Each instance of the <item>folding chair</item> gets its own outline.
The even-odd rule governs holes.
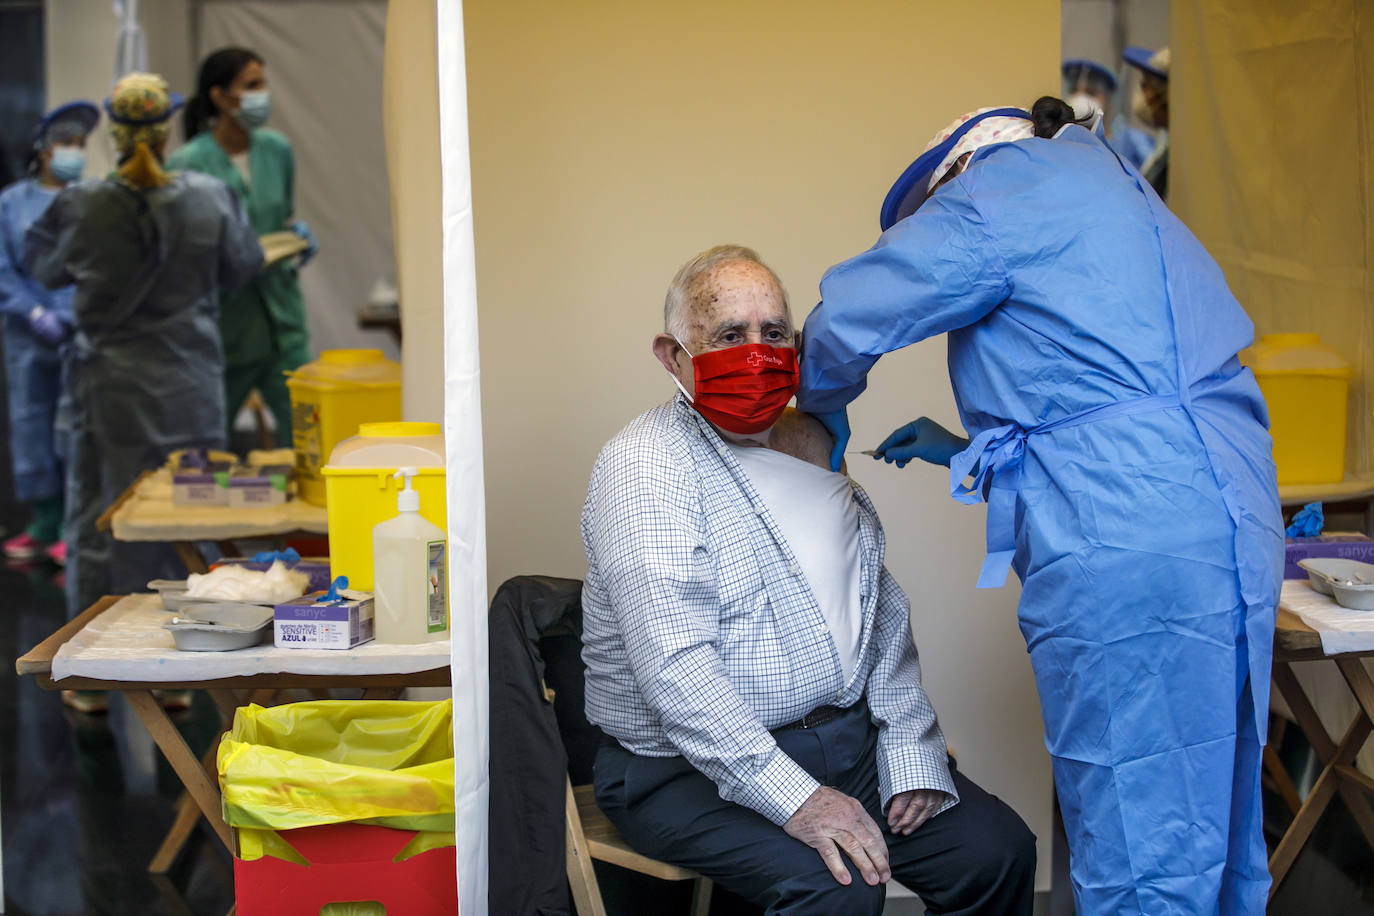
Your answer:
[[[568,879],[579,916],[607,916],[593,866],[593,860],[605,861],[641,874],[669,881],[691,880],[695,882],[692,895],[691,916],[708,916],[714,882],[691,871],[661,862],[635,852],[596,805],[592,785],[574,787],[569,779],[567,785],[566,826],[566,850]]]

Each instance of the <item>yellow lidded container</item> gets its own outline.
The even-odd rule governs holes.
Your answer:
[[[1257,344],[1241,352],[1240,360],[1254,371],[1269,410],[1279,485],[1338,483],[1344,479],[1349,381],[1354,373],[1350,363],[1337,351],[1323,344],[1316,333],[1263,334]]]
[[[385,358],[381,350],[369,349],[323,350],[319,359],[289,373],[287,381],[292,403],[293,443],[295,453],[299,497],[317,505],[326,505],[326,484],[320,471],[339,442],[356,434],[363,423],[400,421],[402,414],[400,365]]]
[[[374,585],[373,527],[396,516],[398,509],[398,493],[405,483],[393,478],[399,468],[413,466],[419,471],[413,486],[420,495],[420,515],[446,532],[446,456],[440,423],[386,422],[361,424],[357,435],[339,442],[322,472],[326,484],[331,567],[332,576],[348,576],[350,588],[371,591]]]

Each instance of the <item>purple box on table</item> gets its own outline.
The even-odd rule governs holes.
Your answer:
[[[345,598],[325,602],[323,593],[309,594],[293,601],[278,605],[274,608],[274,645],[279,648],[351,649],[374,638],[374,602],[372,594],[345,592]]]
[[[1333,533],[1310,537],[1286,537],[1284,579],[1308,579],[1307,573],[1298,565],[1300,560],[1318,558],[1339,558],[1374,563],[1374,539],[1359,533]]]

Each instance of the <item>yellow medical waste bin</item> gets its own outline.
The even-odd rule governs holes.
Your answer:
[[[300,498],[318,505],[326,505],[326,487],[321,469],[339,442],[358,433],[360,425],[366,423],[400,421],[402,414],[400,365],[386,359],[380,349],[323,350],[319,360],[305,365],[288,374],[287,384],[291,395],[293,414],[293,445],[296,453],[298,492]]]
[[[1258,343],[1240,353],[1241,362],[1253,369],[1269,409],[1279,485],[1337,483],[1344,479],[1347,426],[1348,386],[1353,373],[1351,365],[1339,352],[1323,344],[1316,333],[1263,334]]]
[[[397,515],[397,495],[404,483],[393,478],[399,468],[413,466],[419,470],[413,486],[420,494],[420,515],[446,532],[446,464],[444,440],[440,423],[364,423],[356,435],[337,444],[322,472],[326,482],[331,566],[332,576],[348,576],[350,588],[371,591],[374,583],[373,554],[373,527]]]

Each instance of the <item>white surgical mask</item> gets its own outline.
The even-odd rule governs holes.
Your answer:
[[[54,178],[62,184],[68,184],[79,179],[84,171],[87,159],[85,151],[81,148],[68,146],[57,146],[52,149],[52,156],[49,166],[49,170]]]
[[[252,130],[264,126],[270,117],[271,111],[270,91],[266,90],[244,91],[240,95],[240,108],[233,113],[236,121],[246,130]]]
[[[1065,100],[1074,110],[1075,118],[1081,121],[1085,120],[1095,113],[1100,111],[1101,107],[1096,99],[1087,93],[1076,92],[1069,95]]]

